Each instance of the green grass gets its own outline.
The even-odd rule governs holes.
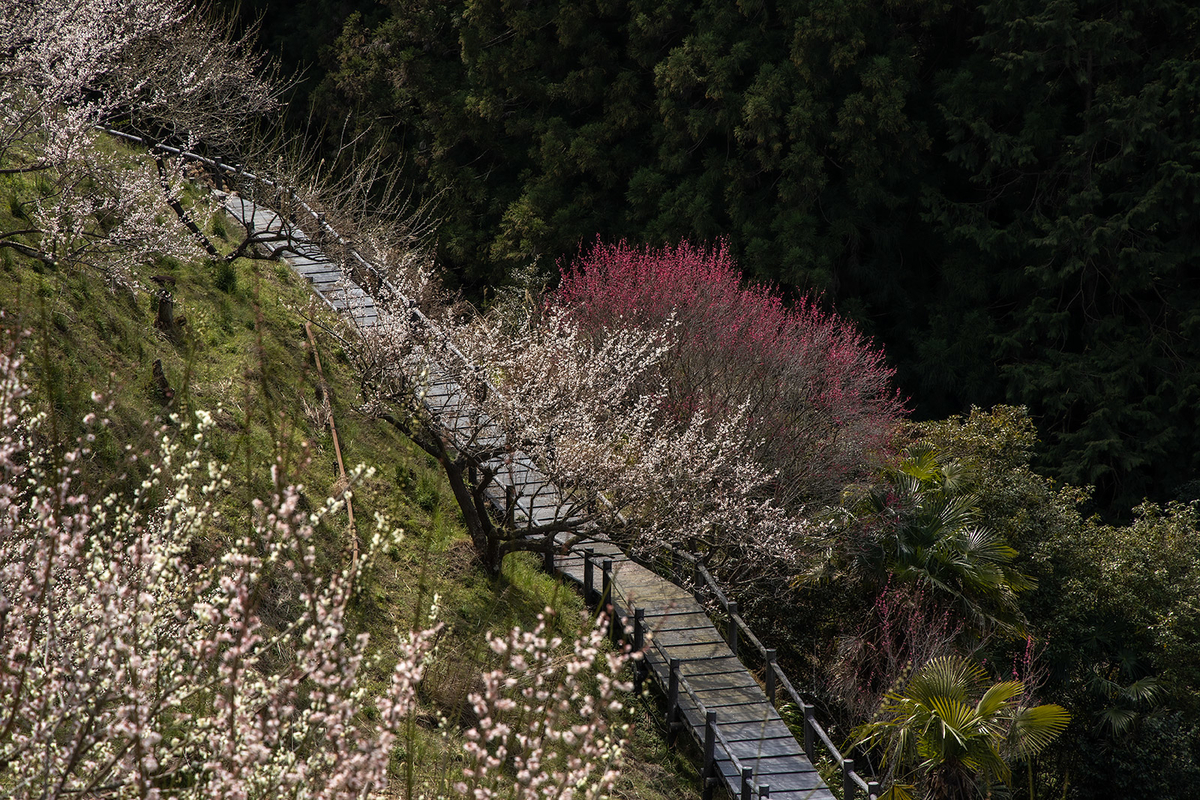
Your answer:
[[[579,596],[538,569],[538,559],[525,553],[507,559],[500,577],[490,578],[479,566],[449,490],[435,462],[409,440],[358,410],[358,383],[336,331],[339,326],[310,296],[304,284],[277,262],[241,259],[231,264],[160,259],[135,270],[136,289],[112,288],[100,273],[84,268],[51,267],[0,247],[0,307],[3,327],[31,332],[25,343],[26,365],[38,408],[50,414],[52,435],[65,445],[83,432],[82,417],[97,409],[91,392],[105,394],[110,422],[94,444],[88,492],[128,491],[144,477],[127,455],[154,449],[156,432],[174,414],[186,416],[202,409],[213,414],[218,425],[208,441],[213,456],[228,466],[234,486],[222,509],[224,522],[192,554],[198,560],[213,557],[249,523],[249,500],[270,494],[269,467],[275,463],[305,489],[305,498],[314,508],[336,489],[339,479],[332,439],[320,410],[319,382],[303,323],[311,318],[345,462],[376,468],[354,491],[360,541],[370,539],[370,521],[380,512],[405,532],[402,539],[387,544],[367,569],[353,610],[355,626],[370,634],[375,660],[365,676],[373,692],[381,694],[389,682],[398,633],[427,624],[435,598],[446,629],[421,690],[422,709],[392,758],[398,796],[404,796],[411,763],[413,786],[437,787],[459,767],[444,742],[456,742],[458,726],[469,720],[466,699],[491,655],[484,645],[484,632],[533,626],[544,606],[554,607],[556,633],[571,638],[583,630],[585,613]],[[631,748],[617,796],[643,798],[696,797],[698,782],[690,758],[665,748],[654,701],[632,697],[622,721],[632,723]],[[36,178],[26,175],[0,175],[0,231],[26,227],[24,202],[36,191]],[[345,516],[322,525],[319,564],[334,570],[348,558],[349,533]],[[170,279],[176,317],[187,319],[175,336],[154,328],[159,291],[153,277]],[[291,588],[282,580],[273,582],[262,613],[268,625],[280,627],[289,619]],[[224,236],[238,232],[234,221],[210,220],[210,234],[228,249]],[[168,402],[153,374],[157,360],[174,397]]]

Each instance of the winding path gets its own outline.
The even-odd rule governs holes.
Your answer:
[[[594,594],[599,573],[620,618],[628,624],[640,617],[646,668],[668,698],[668,714],[678,721],[677,729],[689,731],[701,749],[706,777],[705,798],[721,783],[737,798],[767,797],[792,799],[830,800],[834,797],[754,676],[745,667],[691,593],[631,560],[612,543],[592,543],[590,569],[581,550],[554,559],[554,570]],[[230,193],[223,197],[225,210],[251,232],[267,234],[260,246],[285,260],[332,310],[350,315],[357,326],[370,329],[380,317],[372,296],[348,278],[312,241],[272,210]],[[489,498],[504,515],[509,498],[517,504],[512,512],[517,523],[533,518],[538,524],[554,520],[565,506],[557,489],[527,456],[519,453],[504,464],[497,463],[497,485]],[[474,446],[494,446],[503,436],[497,428],[481,436],[463,389],[435,365],[430,365],[429,386],[423,402],[453,437],[470,428]],[[282,231],[287,224],[287,235],[275,240],[268,234]]]

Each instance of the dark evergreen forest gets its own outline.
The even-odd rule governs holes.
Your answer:
[[[328,147],[361,133],[382,137],[419,196],[439,198],[441,261],[468,298],[483,299],[517,267],[535,261],[548,272],[597,236],[639,243],[727,240],[745,273],[797,293],[815,293],[884,344],[917,418],[934,418],[1000,402],[1028,405],[1043,438],[1039,466],[1067,482],[1096,485],[1098,508],[1120,518],[1145,496],[1162,501],[1200,496],[1200,429],[1194,423],[1200,391],[1196,338],[1200,307],[1197,99],[1200,95],[1200,9],[1185,0],[1138,3],[1025,0],[950,2],[659,0],[543,2],[404,0],[381,2],[310,0],[278,9],[258,0],[242,5],[246,20],[267,11],[260,41],[292,71],[304,70],[292,111],[325,126]]]
[[[419,197],[437,197],[443,221],[439,257],[463,293],[478,300],[532,259],[547,271],[597,237],[652,243],[726,239],[746,274],[798,293],[816,293],[884,344],[919,420],[1001,402],[1027,404],[1044,438],[1039,466],[1065,481],[1096,486],[1099,509],[1121,518],[1139,501],[1198,498],[1200,431],[1194,422],[1200,389],[1195,337],[1200,320],[1198,125],[1200,10],[1186,0],[1122,2],[1015,0],[988,2],[817,0],[786,2],[659,0],[552,2],[405,0],[378,2],[307,0],[265,15],[261,40],[292,72],[304,67],[292,113],[312,112],[332,147],[357,133],[383,137]],[[247,20],[269,9],[270,0],[242,5]]]
[[[968,626],[958,634],[999,673],[1038,661],[1040,695],[1068,706],[1075,720],[1059,746],[1031,767],[1020,797],[1193,797],[1200,780],[1196,509],[1138,505],[1200,499],[1200,125],[1200,7],[1191,0],[959,0],[341,0],[245,0],[238,9],[246,25],[260,19],[260,43],[296,79],[290,122],[327,155],[349,142],[379,146],[418,200],[435,202],[440,224],[437,254],[451,288],[485,305],[531,264],[553,282],[560,266],[599,239],[653,245],[725,241],[748,281],[765,281],[851,318],[884,348],[919,428],[915,460],[887,479],[947,504],[969,487],[971,503],[1011,550],[1026,583],[1010,609],[1018,637],[989,637]],[[752,612],[781,646],[857,669],[832,643],[874,642],[887,623],[871,628],[899,562],[863,566],[871,545],[850,526],[829,561],[840,582],[798,579],[792,605],[765,600]],[[931,531],[941,518],[884,514],[873,529]],[[1028,407],[952,417],[1001,403]],[[942,454],[916,481],[913,463]],[[795,624],[795,602],[805,609],[803,632]]]

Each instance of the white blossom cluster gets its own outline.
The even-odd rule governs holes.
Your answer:
[[[278,105],[270,84],[261,78],[261,62],[249,52],[248,44],[183,0],[0,0],[0,76],[6,99],[19,105],[6,111],[5,122],[12,122],[20,111],[54,115],[66,108],[84,109],[94,122],[113,121],[115,115],[140,125],[154,124],[162,134],[184,132],[224,146],[226,138]],[[23,128],[7,126],[6,135]]]
[[[0,785],[6,798],[225,798],[361,798],[389,792],[389,760],[416,712],[417,689],[442,626],[434,624],[402,636],[390,685],[382,697],[372,697],[361,678],[369,641],[348,631],[347,614],[359,574],[372,552],[330,576],[318,568],[314,538],[323,517],[340,508],[340,498],[311,513],[302,509],[300,488],[273,474],[276,491],[269,501],[255,501],[251,524],[211,562],[197,562],[195,544],[219,534],[216,500],[230,488],[224,468],[205,458],[205,437],[213,418],[198,411],[196,426],[161,431],[157,454],[129,454],[148,477],[128,495],[90,499],[81,489],[93,434],[62,455],[41,444],[45,417],[31,414],[14,342],[0,346]],[[564,662],[554,660],[561,641],[547,640],[543,627],[492,642],[493,649],[513,655],[499,670],[485,674],[480,708],[512,693],[534,709],[510,728],[513,743],[499,761],[472,737],[464,754],[471,784],[498,792],[500,787],[540,787],[538,797],[604,796],[615,778],[620,744],[604,723],[624,655],[600,657],[601,630],[567,646],[573,654]],[[296,587],[295,611],[282,631],[266,628],[259,611],[274,579]],[[103,407],[84,421],[93,430],[106,424]],[[457,772],[439,779],[450,788],[459,778]],[[380,517],[375,543],[388,537]]]
[[[673,326],[621,329],[600,342],[582,333],[571,317],[550,312],[535,323],[514,331],[503,319],[487,317],[460,323],[451,316],[425,324],[406,311],[387,317],[377,329],[365,333],[359,352],[366,383],[376,388],[376,403],[393,400],[432,437],[442,436],[453,456],[441,459],[448,469],[486,471],[480,464],[487,459],[512,464],[517,452],[530,456],[558,492],[553,497],[561,505],[553,523],[497,526],[493,535],[503,538],[502,548],[521,549],[551,534],[565,547],[597,534],[625,536],[628,543],[642,545],[666,542],[737,557],[757,568],[786,568],[796,554],[795,540],[805,523],[772,501],[771,477],[753,457],[759,443],[752,440],[745,409],[712,422],[698,412],[683,422],[664,412],[666,390],[647,391],[670,348]],[[461,390],[454,408],[440,417],[421,402],[433,383],[448,380]]]
[[[483,690],[468,697],[479,722],[466,732],[464,779],[453,786],[457,794],[479,800],[504,797],[512,800],[595,799],[608,796],[619,776],[618,761],[627,743],[605,718],[623,709],[614,692],[631,690],[631,685],[616,678],[630,654],[603,652],[605,620],[601,617],[589,638],[575,642],[570,653],[561,658],[562,639],[546,634],[548,608],[533,631],[513,630],[506,636],[487,635],[491,649],[505,661],[501,667],[483,675]]]
[[[15,213],[28,224],[0,233],[0,244],[55,266],[101,268],[115,283],[131,285],[131,266],[157,254],[184,257],[202,253],[172,218],[171,204],[182,196],[182,164],[121,154],[101,139],[94,126],[110,122],[134,123],[191,147],[197,138],[227,140],[238,119],[250,119],[274,106],[270,90],[254,73],[255,62],[246,58],[241,46],[208,29],[198,15],[180,0],[97,0],[86,2],[51,0],[0,0],[0,170],[28,176],[31,196]],[[199,208],[192,213],[202,220],[212,209]]]
[[[256,503],[251,529],[211,564],[192,564],[187,553],[198,537],[213,530],[215,497],[229,486],[223,469],[203,457],[203,439],[211,421],[202,413],[187,447],[165,432],[146,479],[129,497],[108,496],[96,502],[74,488],[89,452],[85,444],[61,457],[33,446],[39,422],[23,409],[18,359],[10,351],[0,355],[0,643],[0,783],[9,797],[262,797],[278,791],[296,797],[351,798],[385,787],[391,743],[410,709],[434,629],[413,634],[395,670],[391,689],[378,703],[380,723],[362,723],[359,712],[373,702],[357,679],[367,640],[347,636],[345,617],[355,578],[350,571],[326,577],[315,574],[314,527],[321,516],[300,511],[298,487],[281,487],[271,501]],[[298,587],[300,612],[285,630],[267,634],[258,613],[269,571],[282,569]],[[267,672],[262,657],[280,648],[291,652],[288,669]]]
[[[500,385],[501,391],[488,408],[547,469],[557,484],[603,494],[613,509],[635,527],[642,541],[692,542],[720,548],[746,546],[767,560],[786,561],[797,523],[770,503],[765,490],[771,480],[751,456],[757,443],[750,439],[745,407],[724,419],[710,421],[698,412],[681,424],[661,413],[667,389],[647,393],[648,378],[658,373],[661,359],[670,351],[671,323],[652,330],[632,328],[619,331],[599,343],[582,333],[569,316],[552,314],[519,335],[505,335],[487,318],[459,331],[456,340],[464,353]],[[610,530],[620,523],[614,518],[603,521]],[[552,454],[545,433],[552,431]]]

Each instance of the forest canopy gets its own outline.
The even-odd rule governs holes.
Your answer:
[[[747,277],[775,282],[798,296],[814,292],[885,345],[918,418],[935,418],[1001,402],[1027,405],[1042,434],[1038,465],[1065,481],[1095,485],[1097,508],[1122,518],[1144,497],[1163,501],[1196,497],[1200,438],[1193,421],[1200,389],[1196,350],[1198,154],[1195,115],[1200,73],[1194,46],[1199,10],[1183,0],[1160,0],[1129,6],[1108,2],[937,2],[654,0],[524,3],[493,0],[332,4],[310,0],[264,19],[264,45],[304,72],[299,101],[308,100],[332,147],[360,134],[381,135],[419,196],[441,202],[440,259],[469,298],[484,299],[518,267],[534,262],[547,274],[596,236],[650,245],[725,240]],[[261,0],[243,7],[247,19],[270,6]]]

